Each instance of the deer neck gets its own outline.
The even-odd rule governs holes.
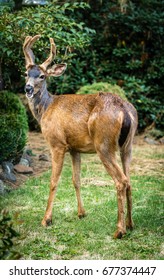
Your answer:
[[[46,86],[42,89],[38,90],[35,94],[33,98],[28,100],[29,104],[31,110],[33,115],[39,123],[42,117],[42,116],[47,109],[50,104],[51,104],[53,100],[53,96],[48,92]]]

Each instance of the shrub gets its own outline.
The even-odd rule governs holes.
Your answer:
[[[21,72],[24,72],[24,57],[22,49],[22,45],[26,36],[30,35],[33,36],[39,33],[42,37],[34,47],[34,54],[36,54],[36,62],[43,62],[49,54],[49,41],[46,36],[54,38],[57,47],[59,60],[66,60],[72,58],[75,48],[82,49],[88,45],[94,32],[94,31],[89,28],[81,21],[79,22],[73,19],[73,15],[75,10],[81,11],[86,8],[88,9],[88,5],[87,3],[71,1],[71,3],[64,3],[64,2],[57,4],[57,0],[48,1],[46,6],[42,5],[30,6],[23,6],[21,10],[13,12],[8,6],[0,10],[0,24],[1,28],[0,37],[1,44],[0,45],[0,51],[1,55],[0,66],[3,70],[0,79],[3,79],[4,88],[9,88],[13,91],[22,91],[24,82],[21,76]],[[69,46],[67,53],[66,49]]]
[[[20,239],[20,235],[13,227],[13,222],[8,212],[9,211],[3,210],[0,214],[0,259],[3,260],[20,259],[21,255],[15,249],[15,247],[17,244],[18,239]]]
[[[125,93],[123,89],[119,86],[117,85],[113,85],[109,83],[99,82],[98,83],[94,83],[91,85],[87,85],[80,88],[77,92],[77,94],[95,94],[101,91],[106,92],[108,92],[113,93],[118,95],[124,99],[126,99]]]
[[[89,28],[94,28],[96,33],[89,47],[85,48],[84,53],[78,53],[78,62],[71,65],[75,68],[67,71],[66,83],[64,88],[65,92],[71,92],[70,89],[78,88],[81,81],[81,86],[96,81],[105,81],[115,80],[116,84],[121,80],[125,80],[126,77],[135,77],[136,81],[140,80],[140,89],[136,87],[134,80],[134,89],[138,93],[132,95],[130,100],[128,94],[127,97],[134,105],[139,112],[139,129],[143,130],[154,122],[155,127],[161,130],[164,128],[163,112],[164,66],[164,55],[163,57],[164,42],[163,38],[164,34],[164,15],[163,10],[164,0],[159,1],[155,0],[127,1],[99,1],[87,0],[91,7],[91,10],[84,10],[80,15],[82,21],[86,22]],[[66,86],[69,87],[67,91]]]
[[[162,127],[164,126],[164,122],[163,118],[164,110],[163,104],[160,102],[158,94],[155,98],[152,98],[152,88],[148,85],[144,79],[140,79],[133,76],[128,76],[127,74],[124,78],[123,83],[123,87],[125,90],[127,94],[128,99],[135,107],[138,113],[139,121],[139,131],[141,131],[145,129],[145,127],[149,126]]]
[[[10,92],[5,91],[1,91],[3,92],[0,92],[0,163],[7,160],[12,160],[15,162],[19,159],[23,151],[23,149],[26,143],[28,127],[27,117],[25,109],[18,96]]]

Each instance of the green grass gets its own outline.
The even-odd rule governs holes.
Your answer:
[[[77,207],[75,193],[71,179],[71,161],[67,155],[66,158],[53,210],[53,225],[44,229],[41,225],[41,221],[46,207],[49,189],[50,170],[38,178],[31,178],[23,185],[18,189],[9,193],[1,198],[1,208],[7,208],[11,214],[19,213],[19,217],[23,222],[15,226],[23,238],[17,248],[25,259],[95,259],[99,260],[112,259],[163,259],[163,253],[164,249],[162,246],[163,234],[162,230],[163,224],[163,202],[162,198],[164,187],[162,177],[162,173],[159,177],[159,166],[153,174],[150,167],[146,169],[145,158],[143,153],[141,159],[138,150],[141,147],[134,147],[134,158],[132,166],[132,174],[131,179],[133,187],[133,216],[135,227],[132,233],[128,231],[126,236],[121,240],[117,240],[113,239],[113,234],[116,228],[117,216],[117,206],[115,186],[98,159],[95,155],[82,155],[82,184],[81,191],[87,216],[80,221],[77,216]],[[155,150],[160,155],[153,158],[152,167],[155,164],[157,159],[161,158],[161,151]],[[144,147],[145,155],[149,155],[148,163],[150,164],[150,153]],[[141,173],[136,169],[140,164],[142,171]]]

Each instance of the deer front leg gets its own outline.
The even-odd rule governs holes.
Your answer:
[[[81,200],[80,185],[80,174],[81,164],[81,160],[80,153],[72,151],[70,154],[71,154],[72,159],[73,175],[72,177],[74,186],[75,188],[77,200],[78,206],[78,217],[81,218],[82,218],[86,215],[85,212],[83,205],[82,198]]]
[[[63,165],[65,151],[60,148],[61,149],[55,148],[51,150],[52,158],[52,172],[50,184],[50,189],[48,201],[46,210],[42,223],[43,226],[47,226],[52,224],[52,216],[53,202],[57,191],[57,187],[58,181],[59,180]]]

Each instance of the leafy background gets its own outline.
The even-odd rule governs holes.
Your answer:
[[[0,38],[1,42],[0,49],[1,53],[0,70],[1,88],[9,89],[17,93],[23,92],[24,82],[24,57],[22,51],[22,45],[26,35],[34,35],[39,33],[43,36],[33,49],[37,57],[37,62],[43,61],[47,56],[49,52],[49,37],[53,37],[57,45],[58,51],[58,55],[55,62],[59,62],[63,60],[67,61],[68,65],[68,69],[64,76],[56,80],[49,80],[49,88],[51,92],[59,94],[64,93],[75,93],[82,86],[96,82],[108,82],[119,85],[126,91],[127,97],[137,108],[139,116],[139,130],[143,131],[146,127],[151,125],[157,128],[162,129],[164,125],[163,117],[164,65],[164,45],[163,41],[164,29],[164,0],[150,0],[133,1],[107,0],[65,1],[49,0],[47,6],[22,6],[20,1],[8,1],[15,3],[14,7],[9,6],[1,7],[0,28]]]

